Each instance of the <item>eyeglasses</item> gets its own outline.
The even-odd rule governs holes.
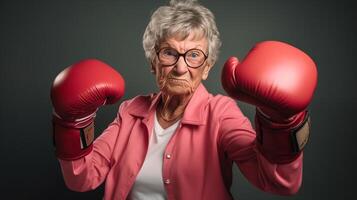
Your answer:
[[[191,49],[187,51],[183,54],[180,53],[176,50],[172,48],[168,47],[165,47],[161,49],[156,53],[161,64],[165,66],[171,66],[176,64],[181,56],[183,56],[186,63],[188,67],[194,68],[198,68],[203,65],[203,64],[206,60],[208,56],[201,50],[199,49]]]

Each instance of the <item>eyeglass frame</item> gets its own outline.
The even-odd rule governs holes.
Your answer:
[[[164,47],[162,48],[161,48],[157,51],[156,52],[157,57],[160,63],[161,63],[160,59],[159,54],[163,49],[171,49],[176,51],[178,55],[176,60],[173,64],[167,65],[161,64],[165,67],[167,67],[175,65],[178,61],[181,56],[183,57],[185,62],[187,66],[191,68],[196,69],[202,66],[206,61],[208,57],[208,53],[207,56],[204,51],[200,49],[193,48],[188,50],[184,53],[183,54],[179,52],[175,49],[170,47]],[[203,53],[203,54],[205,58],[202,63],[198,66],[197,67],[193,67],[188,64],[186,60],[186,54],[192,50],[197,50]]]

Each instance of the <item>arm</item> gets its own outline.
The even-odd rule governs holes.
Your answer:
[[[317,82],[317,72],[315,64],[310,57],[300,50],[292,46],[282,42],[272,41],[266,41],[257,44],[248,54],[240,64],[238,59],[233,57],[227,60],[224,67],[222,75],[222,83],[224,88],[230,96],[239,100],[255,105],[257,109],[255,120],[255,124],[257,135],[257,139],[253,139],[253,141],[259,162],[258,170],[262,163],[274,163],[276,166],[270,166],[282,173],[286,174],[293,173],[292,169],[301,172],[302,158],[302,151],[307,141],[309,133],[309,118],[306,109],[312,98]],[[301,174],[297,176],[284,176],[278,177],[282,180],[276,180],[282,184],[291,187],[293,191],[297,191],[297,182],[301,182]],[[274,182],[270,183],[268,181],[265,185],[272,184],[268,187],[274,186]],[[243,172],[246,167],[241,167]],[[245,173],[249,175],[249,170]]]
[[[251,183],[258,188],[266,192],[282,195],[290,195],[296,193],[300,187],[302,179],[302,165],[303,157],[302,153],[294,160],[289,163],[281,164],[271,162],[264,157],[260,150],[257,149],[256,142],[256,134],[249,121],[242,113],[236,105],[235,102],[227,103],[227,108],[224,112],[224,116],[221,118],[220,135],[221,135],[220,142],[221,149],[227,154],[228,158],[236,163],[242,173],[247,179]]]
[[[63,176],[67,187],[72,190],[81,192],[95,189],[104,181],[110,169],[110,161],[113,150],[115,143],[120,127],[120,121],[118,116],[97,139],[93,143],[93,150],[87,155],[83,157],[76,160],[70,161],[66,160],[58,159],[60,163],[62,171]]]
[[[119,116],[93,144],[94,134],[94,120],[96,111],[103,105],[115,103],[123,96],[124,90],[124,81],[119,73],[108,65],[98,60],[92,59],[87,59],[74,64],[61,72],[54,80],[51,90],[51,98],[53,106],[53,134],[56,156],[60,161],[65,181],[68,187],[74,190],[83,191],[93,189],[103,182],[109,169],[109,163],[116,136],[119,130],[120,123]]]

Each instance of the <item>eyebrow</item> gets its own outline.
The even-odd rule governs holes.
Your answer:
[[[167,47],[162,45],[167,45],[169,47],[174,49],[178,51],[178,50],[168,43],[167,42],[163,42],[159,47],[160,50],[161,48],[165,47]],[[204,51],[201,45],[198,45],[192,48],[186,49],[186,51],[192,49],[198,49]],[[198,48],[199,47],[201,48]]]

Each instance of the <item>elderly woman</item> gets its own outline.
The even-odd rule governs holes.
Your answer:
[[[138,96],[122,103],[115,119],[97,139],[93,139],[93,124],[95,113],[99,106],[115,102],[120,99],[124,91],[124,82],[120,74],[104,63],[95,59],[84,60],[69,67],[56,77],[52,87],[51,96],[54,107],[54,136],[57,156],[60,162],[65,182],[70,189],[77,191],[86,191],[94,189],[105,181],[105,190],[104,199],[129,199],[133,200],[146,199],[197,199],[214,200],[233,199],[230,190],[232,179],[232,163],[236,163],[241,171],[250,182],[262,190],[277,194],[287,195],[296,193],[300,186],[302,178],[302,148],[306,142],[308,134],[308,115],[305,110],[311,98],[316,82],[316,73],[313,62],[308,56],[292,46],[283,43],[270,41],[258,44],[239,65],[237,58],[230,58],[225,64],[222,75],[222,84],[229,95],[257,106],[256,125],[257,135],[248,120],[230,97],[209,94],[202,83],[208,76],[210,70],[216,61],[220,44],[219,34],[212,13],[206,8],[193,1],[171,1],[169,6],[159,7],[153,14],[143,36],[143,44],[145,53],[157,82],[159,93],[146,96]],[[302,80],[305,85],[302,89]]]

